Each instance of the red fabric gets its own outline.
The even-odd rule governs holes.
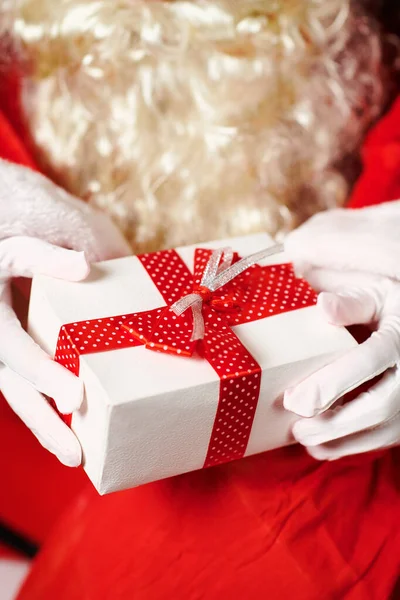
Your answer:
[[[362,153],[363,165],[363,172],[356,185],[349,203],[349,207],[356,208],[377,204],[382,202],[400,199],[400,96],[388,113],[370,133],[365,141]]]
[[[281,600],[294,597],[298,600],[383,600],[388,599],[400,567],[399,494],[398,451],[378,456],[364,456],[335,463],[317,464],[298,448],[291,448],[101,498],[92,491],[83,494],[53,532],[20,595],[18,600],[80,600],[125,599],[228,600],[235,598]]]
[[[32,158],[5,115],[1,110],[1,104],[0,106],[0,158],[6,159],[20,164],[34,168],[35,166]]]
[[[39,543],[43,542],[51,529],[60,517],[67,506],[85,486],[90,487],[81,469],[69,469],[61,465],[51,454],[44,450],[31,433],[11,410],[0,394],[0,472],[1,482],[0,505],[0,521],[6,523],[20,533]]]
[[[235,598],[281,600],[294,597],[298,600],[385,600],[389,597],[400,569],[400,487],[398,463],[400,450],[345,459],[334,463],[316,463],[299,447],[286,449],[101,498],[80,476],[80,471],[63,468],[44,452],[8,409],[1,405],[0,424],[0,470],[2,481],[0,516],[6,516],[39,539],[45,535],[51,523],[75,493],[77,497],[55,527],[20,594],[20,600],[91,600],[114,599],[157,600],[161,598],[179,600],[228,600]],[[400,117],[397,106],[370,136],[366,145],[366,168],[353,197],[353,206],[395,196],[397,174],[387,159],[383,160],[378,148],[374,146],[375,160],[368,160],[371,139],[382,146],[383,155],[389,156],[400,135]],[[0,152],[25,164],[31,160],[2,118],[0,129]]]
[[[21,555],[16,552],[12,549],[11,549],[7,546],[0,543],[0,561],[3,560],[21,560]]]

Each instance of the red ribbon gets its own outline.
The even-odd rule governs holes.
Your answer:
[[[61,326],[54,360],[79,376],[79,355],[119,349],[131,346],[144,345],[150,349],[177,355],[190,356],[196,351],[204,357],[215,370],[221,380],[218,406],[204,467],[211,466],[243,457],[246,450],[258,401],[261,377],[261,368],[233,331],[233,326],[310,306],[316,303],[316,294],[304,280],[296,279],[291,264],[282,264],[263,267],[254,265],[214,293],[199,287],[203,272],[211,254],[210,250],[196,248],[193,275],[175,250],[170,250],[139,256],[140,261],[165,301],[167,306],[144,312],[79,322]],[[203,304],[203,314],[205,329],[204,339],[196,342],[191,341],[192,317],[189,310],[178,317],[169,307],[183,296],[194,291],[202,296]]]

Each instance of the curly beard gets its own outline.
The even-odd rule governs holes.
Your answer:
[[[339,166],[344,157],[357,150],[365,130],[378,115],[385,100],[379,31],[374,22],[349,0],[203,0],[188,2],[113,0],[17,0],[11,28],[22,59],[29,68],[24,83],[24,105],[37,154],[48,173],[71,192],[103,208],[116,220],[136,251],[146,251],[263,230],[279,236],[319,210],[345,203],[349,184]]]

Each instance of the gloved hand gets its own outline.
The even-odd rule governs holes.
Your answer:
[[[11,306],[10,280],[15,276],[32,277],[36,272],[73,281],[83,280],[89,272],[89,262],[129,254],[129,247],[117,229],[107,218],[53,184],[43,176],[25,168],[0,160],[0,389],[13,409],[32,431],[44,447],[56,455],[63,464],[76,467],[81,461],[81,449],[78,441],[70,429],[59,418],[40,392],[54,398],[61,413],[70,413],[78,408],[82,402],[83,389],[81,381],[68,371],[50,359],[33,341],[23,329]]]
[[[304,276],[317,291],[324,290],[319,296],[318,305],[330,322],[336,325],[369,324],[373,330],[372,335],[362,344],[315,373],[285,393],[284,406],[302,417],[294,426],[293,435],[315,458],[331,460],[345,456],[400,444],[400,200],[374,207],[358,210],[335,210],[319,214],[288,236],[285,247],[298,275]],[[383,373],[383,377],[369,389],[340,407],[340,400],[346,393],[357,388],[360,384]]]

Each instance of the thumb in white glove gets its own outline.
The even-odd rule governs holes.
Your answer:
[[[53,361],[33,341],[22,328],[11,306],[10,282],[13,277],[32,277],[36,272],[73,281],[83,280],[90,270],[88,260],[100,260],[129,254],[129,248],[115,226],[103,215],[94,211],[53,184],[43,176],[0,160],[0,389],[13,409],[32,431],[43,445],[52,452],[66,465],[75,466],[81,464],[81,448],[74,434],[61,420],[41,393],[53,397],[60,412],[69,414],[80,407],[83,395],[82,382],[67,370]],[[75,250],[64,249],[57,245],[65,246]]]
[[[287,238],[286,248],[294,263],[301,266],[304,275],[317,290],[328,290],[319,296],[318,305],[330,322],[336,325],[368,324],[375,330],[367,341],[312,375],[285,394],[284,403],[286,408],[303,417],[294,426],[294,436],[315,458],[332,460],[344,456],[400,444],[400,379],[398,366],[400,359],[400,271],[392,255],[400,257],[400,203],[396,202],[376,208],[356,211],[333,211],[317,216]],[[360,394],[353,400],[341,407],[340,402],[344,395],[381,373],[385,375],[366,392]]]

